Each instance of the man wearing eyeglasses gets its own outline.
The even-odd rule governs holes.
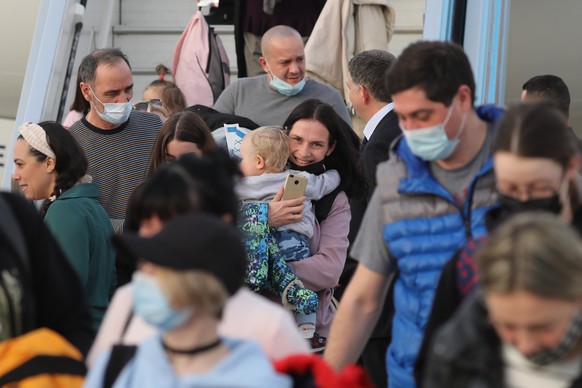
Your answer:
[[[332,106],[341,118],[351,125],[351,119],[345,103],[339,93],[330,86],[311,79],[305,79],[305,57],[303,41],[299,33],[291,27],[280,25],[270,29],[263,35],[261,43],[262,55],[259,62],[266,74],[255,77],[239,79],[224,90],[214,105],[214,109],[221,113],[230,114],[245,117],[260,125],[282,125],[293,109],[302,102],[311,98],[316,98]]]
[[[117,233],[122,230],[129,197],[135,188],[146,177],[151,150],[162,123],[157,115],[132,109],[133,81],[130,65],[126,56],[118,49],[99,49],[89,54],[82,60],[79,71],[81,76],[80,88],[84,97],[90,104],[90,110],[87,115],[71,127],[71,131],[84,150],[89,162],[89,174],[98,185],[100,190],[99,201],[108,214]]]

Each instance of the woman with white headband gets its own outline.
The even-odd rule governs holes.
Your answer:
[[[55,122],[42,122],[38,124],[26,123],[19,127],[20,134],[14,148],[14,158],[15,170],[12,177],[28,200],[47,200],[42,209],[45,221],[83,282],[87,294],[95,328],[99,326],[109,302],[109,297],[113,292],[116,284],[115,267],[115,253],[109,240],[114,231],[106,213],[97,200],[99,192],[96,184],[91,183],[91,178],[87,174],[88,162],[83,150],[73,137],[62,125]]]

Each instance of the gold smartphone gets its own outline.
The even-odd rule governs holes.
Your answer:
[[[289,174],[286,179],[284,186],[284,193],[282,197],[282,200],[294,199],[305,195],[305,192],[308,179],[301,175]]]

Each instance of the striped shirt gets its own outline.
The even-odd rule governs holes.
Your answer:
[[[161,126],[161,121],[157,115],[134,110],[132,110],[129,120],[117,128],[110,130],[103,130],[94,126],[87,121],[85,117],[73,125],[70,130],[85,151],[89,164],[88,174],[92,176],[93,182],[99,186],[100,194],[98,199],[112,221],[115,230],[119,232],[126,215],[126,209],[129,198],[133,191],[146,177],[151,152],[158,132]]]

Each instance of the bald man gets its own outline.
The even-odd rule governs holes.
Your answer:
[[[260,63],[266,74],[255,77],[239,79],[224,90],[214,105],[214,109],[222,113],[242,116],[250,119],[259,125],[282,125],[287,117],[296,106],[307,99],[316,98],[332,106],[341,118],[351,124],[350,116],[345,103],[337,91],[330,86],[311,79],[305,79],[305,58],[303,41],[299,33],[291,27],[285,26],[275,26],[267,31],[263,36],[261,44],[263,55],[260,59]]]

